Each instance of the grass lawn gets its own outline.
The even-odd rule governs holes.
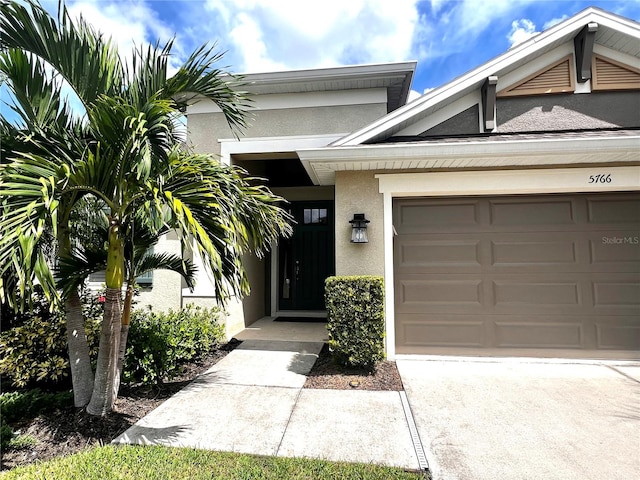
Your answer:
[[[241,454],[199,450],[184,448],[171,448],[155,446],[118,446],[110,445],[90,449],[77,454],[10,470],[0,475],[1,480],[16,479],[27,480],[34,479],[59,480],[70,479],[96,480],[119,479],[125,480],[142,479],[236,479],[240,480],[261,479],[285,480],[290,479],[355,479],[362,480],[373,479],[388,480],[399,479],[414,480],[425,477],[416,473],[409,473],[399,469],[371,465],[340,463],[308,459],[264,457]]]

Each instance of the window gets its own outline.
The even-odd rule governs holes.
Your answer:
[[[313,209],[304,209],[303,216],[304,216],[303,223],[306,225],[315,224],[319,224],[323,225],[327,224],[328,220],[327,213],[327,209],[323,208],[319,209],[315,208]]]

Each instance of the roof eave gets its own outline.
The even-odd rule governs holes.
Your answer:
[[[331,147],[297,150],[298,155],[314,183],[318,185],[332,184],[336,171],[349,170],[373,170],[420,169],[449,168],[457,169],[565,165],[587,163],[630,162],[638,163],[637,152],[640,145],[640,135],[634,136],[595,138],[564,138],[486,142],[403,144],[379,144],[352,146]]]

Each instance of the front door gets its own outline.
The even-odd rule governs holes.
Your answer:
[[[335,271],[334,246],[334,214],[332,201],[310,201],[306,202],[292,202],[291,211],[296,221],[293,236],[280,242],[279,253],[279,310],[324,310],[324,282],[327,277],[333,275]]]

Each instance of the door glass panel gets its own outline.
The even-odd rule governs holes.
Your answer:
[[[303,209],[303,224],[308,225],[318,224],[322,225],[326,225],[328,221],[327,209],[313,208],[315,209]]]

